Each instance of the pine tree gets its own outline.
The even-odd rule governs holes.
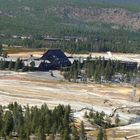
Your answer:
[[[22,69],[22,63],[20,59],[21,58],[18,58],[15,65],[15,71],[18,71],[21,67]]]
[[[55,123],[57,122],[53,123],[51,130],[52,134],[56,134],[57,128],[57,124]]]
[[[106,80],[110,80],[112,75],[111,74],[111,69],[110,62],[108,62],[105,69],[105,78]]]
[[[2,44],[0,44],[0,57],[2,54],[3,49]]]
[[[12,61],[10,61],[8,67],[9,71],[10,70],[14,68],[14,65]]]
[[[6,135],[7,135],[11,134],[9,133],[12,132],[13,128],[13,117],[11,112],[9,111],[8,110],[5,114],[4,119],[4,130]]]
[[[73,126],[72,129],[72,140],[79,140],[78,132],[75,126]]]
[[[70,136],[68,130],[66,129],[65,128],[63,136],[63,140],[70,140]]]
[[[30,70],[33,71],[35,70],[35,62],[33,60],[30,64]]]
[[[86,139],[85,138],[85,133],[84,122],[82,120],[80,127],[80,132],[79,130],[80,138],[82,140]]]
[[[99,131],[97,138],[97,140],[104,140],[104,132],[102,128],[100,128]]]
[[[103,132],[104,130],[103,134],[104,132],[104,138],[103,136],[104,140],[107,140],[106,130],[104,128]]]
[[[2,114],[3,110],[1,108],[0,113],[0,135],[2,138],[2,133],[4,133],[3,127],[4,129],[3,124],[4,124],[3,119],[3,112]]]
[[[101,78],[100,71],[99,67],[97,67],[94,74],[94,78],[96,82],[100,82]]]
[[[39,127],[36,132],[37,140],[45,140],[45,136],[42,128],[40,127]]]
[[[3,59],[0,63],[0,69],[4,70],[5,69],[8,67],[7,64],[8,63],[4,60]]]

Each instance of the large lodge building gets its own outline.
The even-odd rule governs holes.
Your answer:
[[[32,64],[31,64],[33,61],[35,70],[40,71],[44,71],[55,70],[59,69],[63,67],[66,67],[71,66],[71,63],[66,55],[59,49],[52,49],[48,50],[46,53],[45,52],[41,58],[36,58],[31,55],[32,56],[28,59],[21,59],[22,61],[22,65],[26,67],[31,67]],[[1,61],[5,61],[8,68],[9,63],[13,63],[14,66],[15,64],[17,60],[17,59],[9,57],[5,58],[1,57],[0,58]]]
[[[76,60],[76,58],[70,58],[65,55],[60,49],[50,49],[46,52],[45,52],[41,58],[36,58],[32,56],[30,58],[26,59],[21,59],[22,61],[22,65],[26,67],[31,67],[31,64],[33,61],[34,65],[34,70],[39,71],[44,71],[55,70],[59,70],[61,68],[72,66],[71,65],[74,60]],[[138,68],[138,64],[137,62],[127,61],[119,61],[119,63],[129,69],[134,70]],[[10,62],[12,62],[14,66],[15,64],[17,60],[17,59],[9,57],[6,58],[0,57],[0,61],[5,61],[7,66],[7,69]],[[106,62],[110,60],[109,59],[105,59]],[[85,61],[81,62],[81,63],[85,63],[83,62]]]

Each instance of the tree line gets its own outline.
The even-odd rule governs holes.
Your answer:
[[[126,63],[128,62],[123,62],[116,60],[105,60],[105,58],[101,58],[101,57],[93,59],[92,57],[88,57],[87,59],[82,62],[79,61],[81,60],[75,60],[71,67],[68,69],[64,70],[62,69],[64,77],[68,80],[71,81],[71,80],[76,82],[78,80],[76,79],[81,79],[81,81],[88,81],[86,80],[94,81],[99,83],[103,81],[111,81],[115,80],[115,76],[116,74],[119,80],[119,81],[124,82],[122,81],[129,82],[130,82],[132,77],[136,76],[138,72],[137,65],[136,66],[134,62],[134,66],[128,66],[130,65]]]
[[[5,69],[18,71],[19,70],[21,69],[24,70],[24,65],[23,67],[22,59],[21,61],[19,57],[16,61],[17,62],[13,62],[12,60],[8,62],[9,61],[3,60],[5,59],[0,60],[0,70],[5,70]]]
[[[64,51],[71,53],[78,53],[97,52],[105,52],[110,51],[114,52],[133,53],[139,53],[140,51],[140,41],[139,39],[140,33],[139,31],[131,32],[133,31],[128,31],[123,29],[113,30],[110,29],[108,32],[102,31],[82,31],[75,29],[76,30],[68,29],[63,29],[60,34],[51,35],[62,39],[62,40],[50,41],[44,39],[43,34],[32,34],[32,38],[28,39],[20,40],[22,39],[14,39],[10,37],[12,36],[7,36],[4,38],[0,38],[0,42],[5,44],[12,45],[18,45],[30,48],[59,48],[63,50]],[[73,40],[67,41],[64,39],[63,39],[65,36],[76,37],[78,38],[79,37],[87,38],[87,40],[83,41],[77,41]]]
[[[83,140],[85,139],[85,134],[84,123],[82,122],[80,126],[80,129],[77,129],[73,123],[73,121],[71,115],[71,108],[68,104],[68,106],[59,105],[53,109],[51,111],[46,104],[43,104],[40,109],[36,106],[32,107],[27,106],[29,105],[23,107],[15,102],[10,104],[6,107],[0,106],[0,137],[8,140],[14,137],[21,140],[29,140],[32,135],[38,140],[46,140],[46,137],[49,137],[49,140],[54,140],[56,136],[60,138],[62,140],[79,140],[80,138]]]

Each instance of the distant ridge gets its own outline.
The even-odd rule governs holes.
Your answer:
[[[126,30],[136,31],[140,29],[140,1],[138,0],[81,0],[0,0],[0,33],[13,34],[40,34],[63,35],[64,32],[67,36],[66,30],[70,31],[77,30],[83,32],[103,30],[103,31],[108,31],[113,28],[117,29],[122,27]],[[99,24],[97,24],[100,23],[100,27]]]

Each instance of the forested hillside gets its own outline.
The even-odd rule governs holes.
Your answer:
[[[140,1],[138,0],[92,0],[32,0],[0,0],[0,34],[8,36],[17,35],[30,35],[39,36],[46,35],[58,37],[67,36],[80,36],[87,37],[89,44],[86,43],[86,47],[91,46],[84,50],[88,51],[92,49],[95,51],[104,51],[108,50],[119,51],[123,50],[123,52],[134,52],[140,50],[138,44],[140,44],[138,39],[140,35]],[[1,39],[0,41],[3,43],[15,43],[15,41],[7,39]],[[104,47],[108,49],[100,49],[98,48],[104,48]],[[18,42],[18,46],[22,42]],[[56,45],[60,47],[60,44]],[[97,40],[100,42],[95,42]]]
[[[117,9],[115,10],[108,10],[108,8],[117,8],[122,7],[120,8],[126,8],[129,10],[140,11],[140,1],[136,0],[130,1],[132,0],[99,0],[98,2],[95,0],[66,0],[68,1],[62,0],[39,0],[41,1],[35,0],[0,0],[0,32],[3,33],[15,33],[26,34],[39,33],[46,34],[44,33],[60,34],[64,29],[73,30],[71,29],[83,30],[83,26],[86,31],[90,30],[94,28],[97,30],[100,28],[96,22],[98,22],[102,21],[103,16],[107,17],[103,14],[110,14],[110,16],[114,16],[112,14],[116,15]],[[129,11],[127,11],[124,9],[119,13],[118,12],[118,16],[122,16],[120,18],[124,19],[124,23],[125,22],[125,18],[121,15],[124,14],[128,15],[129,13],[130,17],[125,17],[129,20],[135,23],[136,22],[135,20],[139,20],[139,14],[133,14]],[[111,23],[115,24],[116,22],[115,20],[114,22],[108,21],[108,23],[104,21],[105,24]],[[100,19],[96,20],[96,15],[100,15],[101,17]],[[100,26],[104,28],[104,27],[105,26],[101,25]],[[136,17],[136,19],[133,19],[133,17]],[[102,8],[107,8],[103,10]],[[119,24],[120,21],[116,23]],[[140,24],[138,28],[139,30],[140,26]],[[110,17],[109,19],[106,20],[110,20]],[[123,25],[125,24],[120,24]]]

